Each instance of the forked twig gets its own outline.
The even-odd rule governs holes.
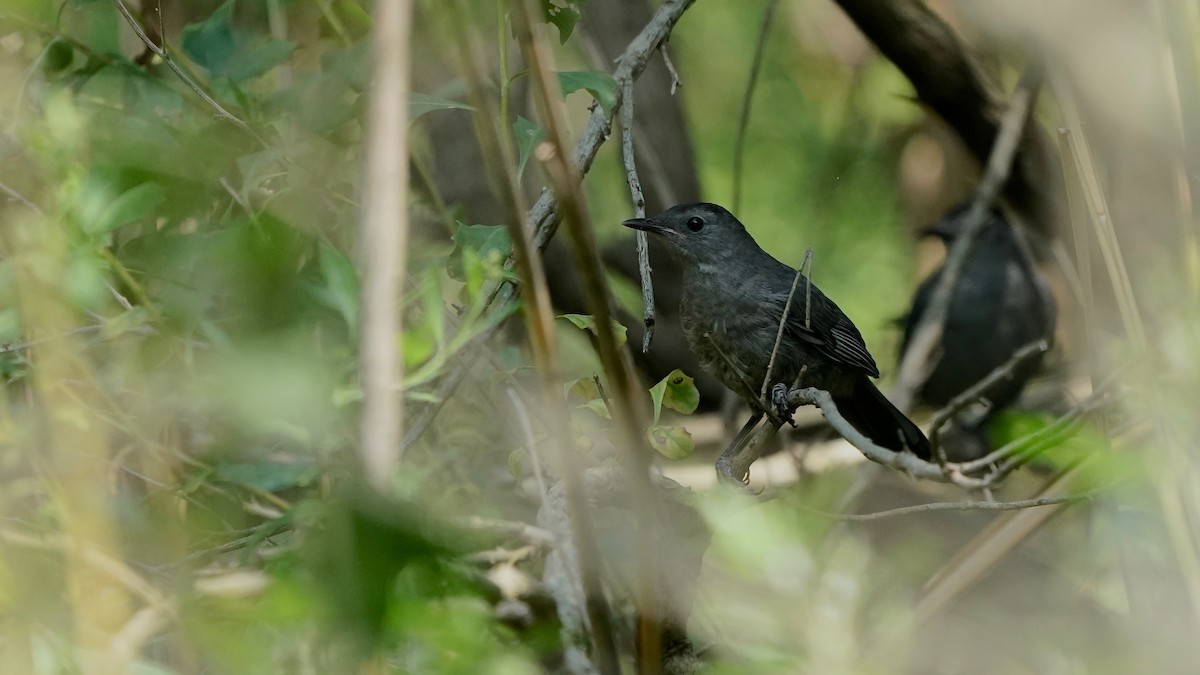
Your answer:
[[[634,112],[633,81],[629,80],[626,84],[624,97],[621,110],[622,118],[622,156],[627,180],[635,212],[635,218],[645,218],[645,201],[637,171],[633,146]],[[643,317],[644,329],[642,345],[642,353],[649,353],[655,326],[655,305],[646,231],[636,230],[636,247],[643,304]]]

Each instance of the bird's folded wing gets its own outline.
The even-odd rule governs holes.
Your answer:
[[[813,287],[811,293],[812,308],[807,317],[804,308],[804,299],[799,288],[796,295],[799,302],[794,302],[788,316],[787,329],[788,333],[815,346],[823,355],[833,360],[859,369],[871,377],[879,377],[879,371],[858,330],[847,316],[834,303]]]

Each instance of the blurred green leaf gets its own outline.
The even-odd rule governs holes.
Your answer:
[[[85,230],[93,234],[104,234],[127,224],[150,216],[153,210],[166,200],[166,189],[157,183],[143,183],[125,192],[112,202],[94,222],[82,224]]]
[[[351,335],[356,335],[358,324],[359,282],[357,271],[349,260],[337,249],[325,243],[321,243],[319,249],[319,264],[327,295],[327,304],[340,313],[345,321]]]
[[[579,328],[596,335],[596,326],[595,319],[591,315],[571,314],[563,314],[556,318],[564,319],[570,322]],[[613,330],[615,334],[618,347],[624,345],[627,339],[627,331],[626,327],[614,319],[611,320]]]
[[[445,343],[445,336],[446,310],[442,294],[442,287],[439,273],[435,268],[431,268],[426,272],[424,281],[421,286],[421,295],[424,312],[423,320],[428,324],[436,347],[441,348]]]
[[[310,484],[320,473],[319,467],[311,464],[297,464],[263,461],[253,462],[232,462],[218,464],[215,468],[215,476],[221,480],[260,489],[269,492],[274,492],[293,487],[300,487]]]
[[[42,64],[43,70],[48,74],[56,73],[65,69],[71,64],[74,59],[74,47],[68,42],[61,40],[54,40],[46,49]]]
[[[600,393],[593,378],[589,377],[580,378],[569,385],[567,389],[567,394],[568,398],[574,398],[582,402],[585,402],[600,398]]]
[[[694,450],[694,442],[690,433],[684,427],[670,426],[661,426],[655,425],[648,430],[646,435],[652,447],[666,458],[676,460],[688,457]]]
[[[506,464],[510,475],[516,480],[520,480],[525,475],[525,471],[528,459],[528,451],[523,447],[518,447],[509,453]]]
[[[229,64],[235,53],[234,35],[230,19],[235,0],[227,0],[202,22],[191,24],[183,28],[181,43],[182,49],[192,61],[204,68],[213,76],[224,75]]]
[[[430,112],[438,110],[457,109],[473,111],[473,107],[464,103],[420,93],[411,93],[409,99],[409,120],[414,120]]]
[[[518,176],[522,175],[533,150],[545,137],[544,131],[535,123],[519,115],[513,125],[513,131],[517,144],[519,154],[518,171]]]
[[[504,259],[511,253],[511,243],[505,226],[477,225],[467,225],[458,221],[458,228],[452,238],[456,246],[451,253],[447,267],[447,272],[451,278],[461,281],[466,280],[463,258],[463,251],[471,251],[483,261],[495,254]]]
[[[252,79],[260,76],[286,61],[297,47],[296,43],[272,38],[268,38],[238,56],[229,67],[225,74],[231,81],[238,82]]]
[[[560,85],[564,95],[583,89],[590,93],[607,113],[611,114],[616,102],[615,82],[610,74],[599,71],[565,71],[557,73]]]
[[[296,43],[267,36],[252,36],[235,31],[231,21],[233,8],[236,0],[228,0],[203,21],[185,26],[182,32],[182,49],[194,62],[207,70],[212,77],[225,77],[236,83],[256,78],[285,62],[297,47]]]
[[[564,44],[572,34],[575,26],[581,18],[581,7],[584,0],[542,0],[542,5],[544,20],[557,27],[560,37],[560,44]]]
[[[649,391],[652,399],[653,415],[653,421],[656,425],[660,418],[663,401],[665,395],[667,384],[666,378],[655,384]]]
[[[611,413],[603,399],[594,399],[589,401],[578,407],[588,410],[605,419],[611,419]]]

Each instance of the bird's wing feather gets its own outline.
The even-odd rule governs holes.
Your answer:
[[[807,279],[802,277],[797,287],[789,313],[786,330],[791,335],[813,345],[823,355],[833,360],[859,369],[872,377],[879,377],[879,371],[859,331],[845,314],[814,285],[811,289],[811,308],[806,318],[805,305]]]

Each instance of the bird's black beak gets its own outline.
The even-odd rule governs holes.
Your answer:
[[[674,231],[647,218],[636,218],[623,221],[623,225],[630,228],[662,235],[669,234],[674,234]]]
[[[920,229],[918,233],[920,238],[935,237],[945,242],[949,242],[953,240],[954,234],[940,222],[933,225]]]

